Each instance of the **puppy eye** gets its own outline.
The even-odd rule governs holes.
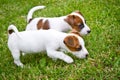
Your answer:
[[[82,48],[80,45],[77,49],[77,51],[80,51]]]
[[[84,28],[84,24],[83,23],[79,25],[80,29]]]

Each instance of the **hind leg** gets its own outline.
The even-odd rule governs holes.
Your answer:
[[[18,50],[14,50],[13,52],[12,50],[12,55],[14,59],[14,63],[18,66],[23,67],[23,65],[20,60],[20,51]]]

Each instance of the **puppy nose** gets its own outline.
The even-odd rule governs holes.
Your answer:
[[[88,33],[92,32],[90,31],[90,30],[86,32]]]
[[[86,59],[88,56],[88,54],[86,54]]]

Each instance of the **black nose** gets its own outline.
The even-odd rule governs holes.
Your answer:
[[[87,31],[89,33],[92,31],[89,31],[91,30]]]
[[[88,56],[88,54],[86,54],[86,59]]]

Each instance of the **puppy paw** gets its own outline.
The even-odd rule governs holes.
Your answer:
[[[72,58],[68,56],[66,57],[65,57],[64,61],[67,63],[73,63],[74,62]]]
[[[21,67],[22,68],[23,68],[23,64],[19,61],[14,61],[14,62],[16,65]]]
[[[21,62],[19,66],[22,68],[24,67],[22,63]]]

